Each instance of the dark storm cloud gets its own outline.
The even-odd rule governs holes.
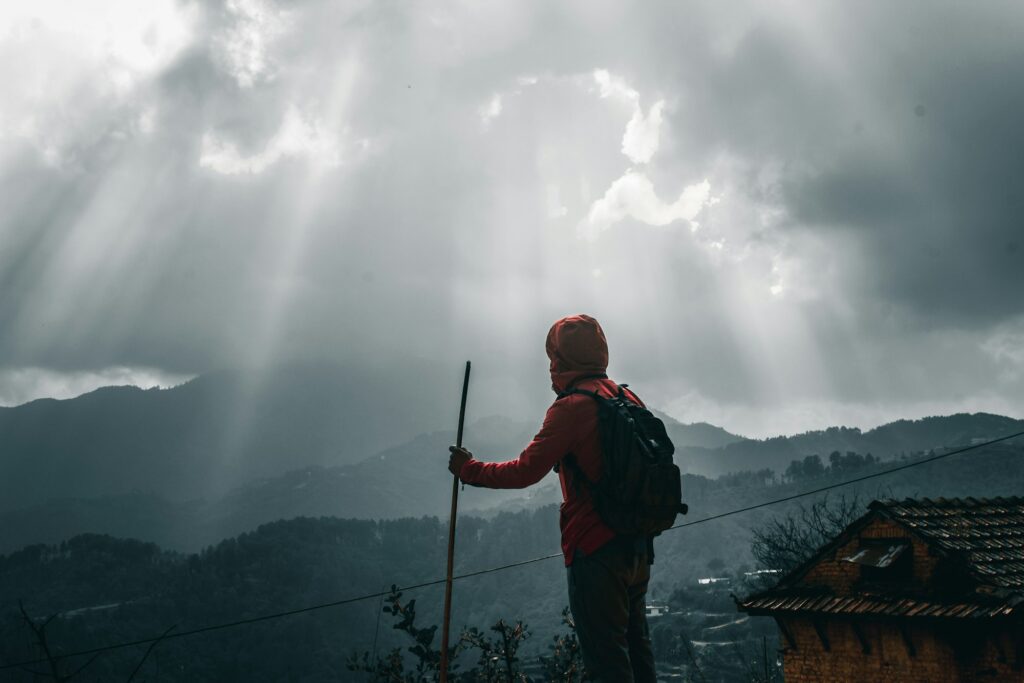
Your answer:
[[[1012,246],[1022,233],[1024,194],[1016,190],[1024,177],[1024,128],[1024,91],[1014,85],[1024,65],[1024,52],[1018,40],[1024,21],[1020,8],[1006,3],[973,7],[943,5],[923,13],[911,3],[894,8],[867,5],[849,9],[820,30],[837,39],[825,62],[839,62],[854,81],[827,83],[812,79],[794,89],[793,78],[806,71],[813,55],[792,52],[780,61],[780,38],[753,48],[762,87],[746,78],[753,91],[732,97],[735,111],[764,113],[766,128],[783,132],[761,136],[762,141],[778,137],[778,143],[763,151],[793,166],[782,178],[783,200],[795,229],[829,226],[850,231],[862,250],[858,284],[870,299],[894,302],[928,327],[985,327],[1023,311],[1024,274]],[[729,119],[721,139],[728,141],[746,128]],[[761,108],[765,89],[778,96]],[[744,147],[755,150],[762,146],[752,142]]]
[[[164,64],[136,74],[128,91],[110,87],[106,68],[85,69],[56,105],[25,107],[36,128],[61,135],[3,137],[0,170],[13,198],[0,220],[0,364],[72,371],[127,365],[191,374],[220,366],[300,356],[360,362],[382,358],[483,359],[517,397],[544,390],[543,334],[554,317],[585,309],[609,328],[616,370],[651,387],[686,418],[732,415],[723,405],[776,414],[807,404],[887,404],[867,417],[896,415],[941,393],[951,406],[1007,406],[1023,395],[1012,348],[1020,326],[1024,240],[1020,233],[1024,96],[1013,80],[1023,67],[1020,8],[1010,3],[970,7],[936,3],[780,5],[521,3],[487,6],[306,2],[178,5],[191,16],[188,40]],[[623,135],[634,119],[651,154],[638,162],[623,154]],[[692,206],[675,200],[707,179],[708,199]]]
[[[865,258],[873,264],[867,275],[874,275],[873,293],[902,304],[928,320],[929,326],[984,326],[1024,311],[1024,272],[1014,246],[1024,232],[1024,154],[1024,92],[1015,84],[1024,66],[1024,53],[1016,39],[1013,45],[995,43],[987,59],[962,65],[948,44],[934,44],[914,56],[921,71],[916,98],[929,104],[913,106],[909,97],[901,98],[904,109],[891,112],[901,133],[901,148],[870,151],[851,150],[838,154],[831,167],[788,188],[787,196],[795,222],[830,226],[857,231],[866,250]]]

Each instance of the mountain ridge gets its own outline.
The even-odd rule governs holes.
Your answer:
[[[442,422],[449,412],[430,399],[430,387],[436,386],[439,370],[426,366],[399,395],[375,377],[373,370],[318,364],[293,364],[256,376],[228,370],[201,376],[170,389],[143,389],[129,386],[100,388],[72,399],[40,399],[0,410],[0,466],[6,475],[0,481],[0,510],[23,506],[51,497],[98,496],[151,488],[171,499],[219,496],[247,480],[276,475],[300,465],[353,463],[390,445],[396,445]]]
[[[389,519],[429,515],[444,517],[449,504],[451,475],[446,471],[447,447],[455,439],[453,430],[426,431],[354,462],[336,465],[311,463],[249,479],[215,495],[200,491],[177,500],[167,496],[156,486],[142,485],[106,494],[57,495],[0,511],[0,552],[31,542],[55,542],[75,533],[91,532],[154,538],[167,547],[189,549],[208,544],[277,519],[329,516],[368,519]],[[869,451],[883,459],[937,447],[953,446],[1023,428],[1024,421],[983,413],[895,421],[864,432],[856,428],[834,427],[798,435],[761,440],[743,439],[710,424],[686,425],[666,416],[667,430],[678,445],[676,460],[686,473],[714,477],[731,472],[771,468],[781,476],[790,462],[816,453],[827,463],[830,451]],[[467,427],[467,444],[481,460],[513,459],[531,439],[538,425],[493,414],[473,421]],[[508,510],[530,508],[561,501],[557,481],[551,476],[527,491],[496,491],[468,487],[462,492],[460,510],[485,516]],[[138,395],[134,392],[113,392],[121,396]],[[723,442],[723,446],[691,445]]]
[[[726,445],[719,449],[692,447],[682,449],[687,471],[708,476],[715,476],[729,472],[769,468],[782,472],[791,461],[814,455],[826,460],[832,452],[846,453],[850,451],[886,459],[907,452],[970,444],[974,440],[995,438],[1017,430],[1024,430],[1024,420],[988,413],[957,413],[952,415],[896,420],[865,431],[855,427],[831,427],[790,436],[780,436],[763,439],[746,439]]]

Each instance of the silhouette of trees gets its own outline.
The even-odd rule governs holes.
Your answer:
[[[828,457],[828,465],[824,464],[820,456],[816,454],[807,456],[800,460],[792,460],[784,473],[784,478],[791,482],[797,482],[814,479],[826,476],[837,477],[844,477],[853,475],[865,469],[879,464],[881,460],[869,453],[863,455],[849,450],[844,454],[837,450],[831,452]]]
[[[820,477],[825,474],[825,467],[822,462],[820,457],[816,454],[804,457],[802,460],[795,460],[790,463],[785,472],[785,477],[791,481],[798,481]]]
[[[865,502],[858,496],[826,496],[810,503],[799,505],[795,511],[771,519],[753,530],[751,552],[761,567],[778,570],[785,573],[795,568],[864,512]]]

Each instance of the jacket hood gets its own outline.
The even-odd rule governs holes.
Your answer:
[[[582,314],[565,317],[555,322],[550,329],[546,341],[547,354],[550,360],[550,369],[552,388],[555,392],[562,392],[575,381],[584,376],[605,373],[608,363],[608,349],[605,336],[599,323],[592,317]]]

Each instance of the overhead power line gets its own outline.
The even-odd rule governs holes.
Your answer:
[[[390,595],[390,591],[380,591],[329,602],[181,631],[77,651],[56,656],[57,660],[107,652],[120,649],[191,636],[345,605]],[[666,531],[670,531],[693,526],[798,499],[924,465],[960,454],[1024,436],[1024,430],[1009,435],[935,455],[894,467],[817,488],[675,525]],[[452,580],[461,580],[563,557],[561,552],[547,555],[456,575]],[[447,579],[441,578],[398,588],[399,593],[444,584]],[[34,659],[0,665],[0,670],[24,667],[47,662],[47,659]]]

